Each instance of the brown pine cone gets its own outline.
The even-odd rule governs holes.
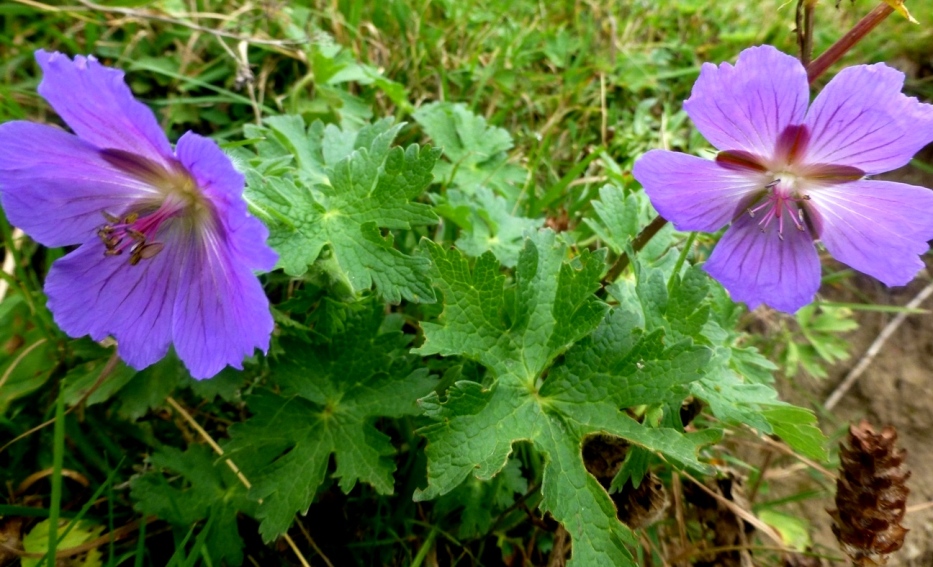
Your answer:
[[[886,564],[888,555],[902,547],[907,530],[900,523],[904,516],[909,489],[905,484],[911,473],[904,465],[906,451],[895,447],[897,432],[892,426],[887,426],[878,435],[865,419],[858,424],[850,426],[848,441],[850,447],[840,446],[841,475],[837,481],[836,510],[828,511],[834,521],[832,529],[843,550],[858,567],[872,567]]]

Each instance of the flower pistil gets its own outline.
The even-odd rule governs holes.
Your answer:
[[[778,231],[779,238],[783,241],[784,221],[785,217],[790,218],[796,228],[801,231],[806,230],[805,210],[803,203],[810,200],[810,195],[799,193],[796,189],[796,178],[793,174],[783,173],[775,176],[775,180],[765,186],[767,191],[755,207],[749,206],[746,210],[750,217],[755,218],[756,214],[764,210],[767,211],[758,223],[762,233],[766,232],[772,220],[777,219]]]

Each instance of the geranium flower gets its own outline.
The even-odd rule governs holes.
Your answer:
[[[719,152],[714,162],[671,151],[651,150],[635,164],[633,175],[642,184],[654,207],[680,231],[715,231],[731,223],[705,265],[706,271],[725,286],[734,300],[746,302],[751,309],[762,303],[790,313],[811,302],[820,285],[820,266],[814,241],[819,240],[836,259],[891,286],[904,285],[924,266],[918,256],[928,250],[927,241],[933,237],[933,192],[923,187],[866,178],[905,165],[917,151],[933,139],[933,107],[902,95],[903,74],[883,64],[853,66],[842,71],[821,91],[808,110],[809,92],[806,70],[796,59],[768,45],[743,50],[735,66],[705,64],[684,108],[698,129]]]
[[[52,265],[45,283],[48,305],[61,329],[73,337],[88,335],[99,341],[110,335],[117,340],[119,355],[131,366],[139,370],[166,356],[170,343],[195,378],[209,378],[228,365],[241,368],[243,358],[268,347],[273,323],[265,294],[253,270],[272,270],[277,256],[266,244],[267,229],[249,213],[242,197],[244,179],[214,142],[189,131],[179,139],[174,152],[153,113],[133,97],[120,71],[104,67],[92,57],[77,56],[73,61],[63,54],[39,51],[34,55],[45,73],[38,90],[77,135],[50,126],[18,121],[0,124],[0,196],[7,218],[41,244],[51,247],[81,245]]]

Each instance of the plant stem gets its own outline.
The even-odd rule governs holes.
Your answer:
[[[848,32],[807,67],[808,79],[811,84],[831,66],[835,63],[857,43],[886,18],[893,13],[894,9],[888,4],[883,2],[864,17]]]
[[[815,0],[798,0],[796,15],[796,22],[798,45],[800,49],[800,61],[806,68],[810,63],[812,56],[813,41]]]
[[[668,282],[668,290],[671,292],[675,277],[679,277],[681,270],[690,251],[697,235],[697,232],[693,231],[689,235],[683,246],[680,254],[674,267],[674,269]]]
[[[59,385],[59,391],[55,411],[55,423],[53,437],[53,473],[51,481],[52,487],[49,520],[49,531],[47,553],[48,567],[56,567],[56,550],[58,542],[58,524],[60,512],[62,492],[62,474],[64,451],[65,423],[65,383],[63,379]]]
[[[143,567],[145,559],[146,525],[147,527],[148,522],[143,522],[140,524],[139,537],[137,544],[134,561],[134,567]]]
[[[424,561],[433,546],[433,544],[437,534],[437,527],[434,525],[428,535],[411,564],[411,567],[419,567]]]
[[[662,217],[658,216],[636,236],[632,243],[632,248],[633,252],[638,252],[669,222]],[[608,272],[604,281],[608,283],[614,282],[630,263],[630,259],[627,254],[622,254]]]

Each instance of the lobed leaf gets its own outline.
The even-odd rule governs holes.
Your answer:
[[[488,251],[492,252],[502,265],[510,268],[515,266],[524,241],[525,234],[541,227],[544,223],[543,219],[536,219],[514,216],[508,203],[504,198],[496,195],[488,188],[480,187],[472,195],[456,189],[448,189],[444,195],[431,195],[436,204],[435,211],[440,215],[454,222],[461,230],[455,245],[467,255],[477,257]]]
[[[262,501],[257,512],[262,536],[268,541],[285,532],[296,512],[305,513],[324,480],[332,454],[336,463],[334,476],[346,494],[360,481],[370,484],[381,494],[390,494],[394,491],[395,451],[389,437],[376,428],[375,421],[381,417],[398,417],[419,413],[414,401],[430,392],[436,383],[425,368],[411,370],[411,358],[405,351],[409,338],[399,332],[381,332],[384,316],[382,304],[374,301],[348,306],[326,301],[319,331],[331,339],[327,343],[311,345],[298,341],[282,341],[286,355],[271,363],[272,378],[279,391],[260,390],[247,400],[254,417],[231,427],[227,449],[233,457],[242,452],[246,457],[239,461],[252,482],[251,496]]]
[[[453,383],[444,402],[435,392],[420,400],[426,415],[435,422],[419,430],[427,439],[428,485],[415,493],[416,500],[431,499],[452,491],[471,475],[480,480],[491,479],[505,467],[515,441],[529,441],[545,458],[541,507],[564,525],[573,539],[573,565],[635,564],[626,546],[636,542],[630,531],[616,519],[615,508],[603,487],[586,471],[581,454],[583,438],[596,432],[617,435],[686,466],[707,470],[697,459],[698,448],[718,436],[714,431],[690,437],[675,430],[649,427],[633,420],[619,408],[639,400],[639,389],[655,392],[678,388],[700,377],[700,369],[708,356],[707,350],[686,341],[665,345],[663,328],[649,334],[637,327],[640,318],[620,310],[612,311],[594,295],[605,268],[603,254],[584,251],[572,260],[554,233],[548,230],[529,236],[517,262],[514,285],[507,285],[491,252],[480,257],[472,269],[461,252],[425,243],[435,265],[445,308],[437,323],[424,323],[425,342],[417,352],[424,354],[460,355],[485,365],[491,374],[487,385],[463,380]]]
[[[439,150],[411,145],[404,149],[391,146],[402,125],[392,125],[388,118],[354,132],[316,123],[306,130],[300,117],[270,117],[254,134],[266,136],[256,147],[259,154],[246,174],[248,186],[246,196],[257,215],[270,227],[269,244],[280,254],[279,265],[288,275],[300,276],[317,261],[333,278],[357,294],[374,286],[379,294],[391,303],[399,303],[402,298],[417,302],[433,302],[435,298],[426,274],[429,266],[425,258],[405,254],[394,247],[390,231],[435,224],[438,220],[428,205],[414,202],[430,183]],[[290,175],[272,174],[268,168],[281,166],[282,157],[291,157]]]
[[[452,184],[468,194],[473,194],[483,187],[492,189],[514,202],[528,174],[524,169],[508,162],[507,151],[512,148],[513,142],[510,134],[502,128],[489,126],[484,118],[473,113],[463,103],[434,102],[420,107],[412,116],[436,144],[440,146],[449,162],[437,162],[435,169],[438,178],[445,184]]]

